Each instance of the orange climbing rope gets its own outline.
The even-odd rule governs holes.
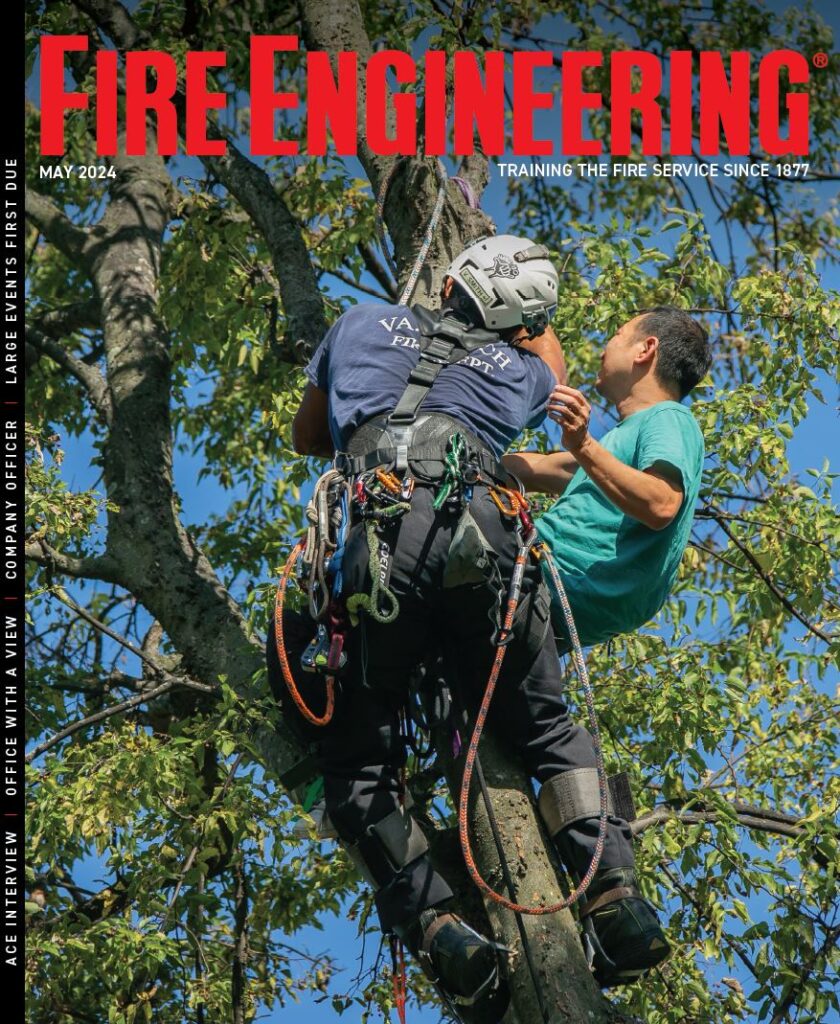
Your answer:
[[[390,945],[392,961],[392,993],[400,1024],[406,1024],[407,982],[407,977],[404,946],[401,940],[395,935],[390,935]]]
[[[307,721],[316,726],[326,726],[332,719],[335,706],[335,681],[333,676],[326,676],[326,707],[322,716],[316,715],[308,706],[296,686],[287,657],[283,625],[283,613],[286,589],[294,567],[305,546],[302,540],[292,550],[285,564],[276,593],[274,618],[276,650],[284,679],[290,694],[296,706]]]
[[[579,641],[566,595],[550,553],[544,545],[535,546],[536,533],[526,511],[522,521],[530,526],[527,537],[522,541],[513,569],[504,619],[488,681],[467,750],[459,799],[458,823],[460,844],[468,872],[475,885],[491,900],[518,914],[539,916],[552,914],[569,907],[581,897],[590,885],[601,860],[606,838],[607,812],[607,781],[594,707],[594,700]],[[567,621],[575,655],[575,665],[583,684],[595,749],[600,793],[599,831],[589,868],[576,888],[560,902],[544,907],[527,907],[498,893],[484,880],[475,862],[470,843],[468,806],[470,787],[476,761],[479,743],[500,673],[520,596],[525,567],[533,547],[537,556],[545,559]],[[528,510],[528,502],[519,496],[523,510]],[[520,505],[519,501],[511,501],[511,505]]]

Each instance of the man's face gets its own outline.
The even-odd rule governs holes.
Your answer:
[[[623,324],[608,341],[601,355],[601,365],[595,384],[597,391],[609,401],[617,402],[629,392],[635,378],[634,370],[637,364],[637,358],[645,349],[645,334],[639,329],[642,316],[638,316]]]

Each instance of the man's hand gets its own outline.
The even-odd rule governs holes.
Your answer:
[[[562,442],[567,451],[575,453],[584,447],[587,441],[591,439],[589,432],[589,424],[591,412],[590,404],[581,392],[564,384],[557,384],[552,391],[547,406],[548,416],[562,427]]]

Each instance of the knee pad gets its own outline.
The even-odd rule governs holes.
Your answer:
[[[419,826],[409,812],[410,803],[403,807],[399,807],[378,822],[368,827],[365,833],[356,843],[346,846],[348,854],[361,875],[374,891],[382,889],[404,868],[425,854],[428,849],[428,843]]]

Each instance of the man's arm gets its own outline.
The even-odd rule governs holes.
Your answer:
[[[565,384],[567,380],[567,374],[563,350],[560,341],[549,324],[542,334],[530,339],[525,339],[516,343],[517,347],[527,350],[540,357],[552,371],[558,383]]]
[[[549,404],[549,416],[563,427],[563,444],[608,499],[623,512],[654,530],[661,530],[668,526],[680,510],[684,494],[678,471],[670,471],[668,467],[656,465],[643,470],[638,470],[623,463],[597,442],[590,434],[588,428],[590,409],[589,403],[579,391],[559,384],[553,391]]]
[[[328,395],[310,382],[306,387],[299,407],[292,422],[292,441],[295,451],[300,454],[332,458],[334,454],[334,447],[329,428],[328,415]]]
[[[567,452],[545,453],[523,451],[505,454],[501,459],[505,467],[519,479],[527,492],[538,492],[557,495],[562,494],[578,467],[574,455]]]

